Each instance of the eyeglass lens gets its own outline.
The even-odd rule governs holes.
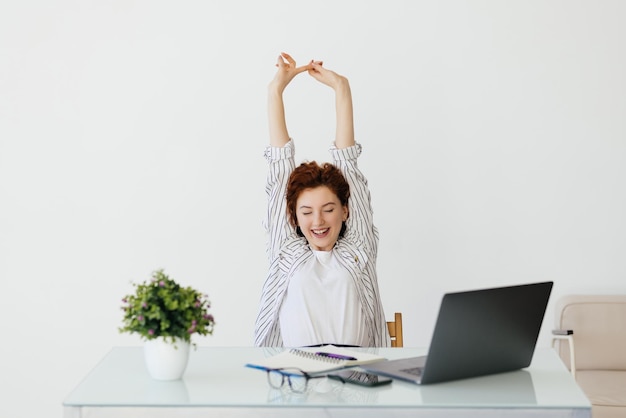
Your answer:
[[[305,392],[307,385],[307,378],[301,371],[297,370],[270,370],[268,373],[268,379],[269,383],[273,388],[277,389],[281,388],[284,384],[286,379],[288,384],[292,391],[297,392]]]

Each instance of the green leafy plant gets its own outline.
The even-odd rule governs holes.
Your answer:
[[[183,287],[169,277],[161,269],[153,272],[151,280],[139,284],[133,283],[136,293],[125,296],[122,300],[123,304],[121,308],[124,312],[123,326],[119,328],[120,332],[138,333],[143,338],[149,340],[164,336],[169,342],[174,343],[176,337],[190,343],[192,334],[212,335],[215,323],[213,315],[209,314],[210,303],[207,295],[201,293],[190,287]]]

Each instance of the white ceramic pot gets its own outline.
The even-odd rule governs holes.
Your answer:
[[[179,380],[183,375],[187,366],[189,354],[190,344],[182,340],[177,338],[173,345],[170,340],[166,341],[162,336],[151,340],[147,340],[144,345],[144,355],[147,368],[150,375],[153,379],[162,380]]]

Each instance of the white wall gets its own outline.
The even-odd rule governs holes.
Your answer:
[[[121,323],[120,298],[131,290],[130,281],[142,281],[157,267],[211,295],[217,325],[214,337],[196,340],[201,345],[249,345],[266,265],[262,227],[265,163],[261,153],[267,142],[265,94],[278,52],[285,50],[301,61],[323,59],[326,66],[348,76],[352,82],[357,138],[365,146],[360,165],[370,179],[380,236],[379,283],[387,316],[398,310],[404,313],[406,346],[427,346],[440,298],[445,291],[554,279],[553,301],[567,292],[626,293],[626,80],[626,3],[619,1],[318,1],[94,1],[43,1],[2,2],[0,9],[0,275],[1,281],[0,416],[60,416],[62,400],[113,345],[140,345],[138,337],[117,334]],[[286,92],[289,128],[297,143],[299,159],[325,160],[335,127],[332,92],[303,75]],[[547,345],[552,319],[551,302],[539,344]]]

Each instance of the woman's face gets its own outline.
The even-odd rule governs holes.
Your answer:
[[[330,251],[334,246],[338,239],[342,226],[342,222],[346,220],[348,215],[348,208],[342,205],[335,193],[325,186],[319,186],[319,187],[307,189],[301,192],[297,199],[296,206],[296,211],[297,223],[312,249],[320,251]]]

